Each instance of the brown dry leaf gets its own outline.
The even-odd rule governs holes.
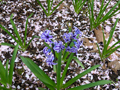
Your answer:
[[[70,9],[69,6],[68,6],[63,3],[61,4],[60,5],[58,10],[64,9],[62,8],[65,7],[69,9]]]
[[[97,43],[93,43],[93,50],[89,52],[94,52],[98,53],[98,48],[96,44]]]
[[[116,50],[113,54],[112,56],[112,54],[108,57],[111,61],[113,59],[113,55],[119,57],[119,56],[116,52]],[[114,59],[117,60],[117,58]]]
[[[87,38],[83,38],[83,44],[86,46],[92,46],[93,44],[89,42],[89,39]]]
[[[106,69],[105,62],[102,67],[102,69]]]
[[[99,24],[99,26],[97,30],[96,29],[94,30],[96,38],[96,39],[98,43],[103,42],[103,35],[102,28]],[[105,37],[106,39],[109,38],[109,33],[108,33],[104,30]],[[111,40],[112,43],[113,39],[113,37]]]
[[[64,3],[62,4],[60,4],[59,9],[57,10],[59,10],[63,9],[64,5]]]
[[[102,28],[99,24],[98,30],[95,29],[94,31],[96,38],[96,39],[98,43],[103,42],[103,35]]]
[[[117,75],[117,70],[120,70],[120,60],[117,60],[113,61],[109,63],[108,62],[108,67],[110,67]]]
[[[97,51],[97,47],[96,43],[90,43],[90,41],[94,41],[94,38],[84,38],[83,40],[83,44],[86,46],[93,46],[93,50],[89,52],[97,52],[98,50]]]

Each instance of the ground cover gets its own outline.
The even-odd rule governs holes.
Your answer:
[[[13,21],[14,21],[19,33],[23,40],[24,39],[25,27],[27,17],[32,13],[34,14],[29,18],[28,22],[27,33],[27,38],[26,42],[30,42],[29,41],[34,35],[41,36],[43,32],[47,29],[51,30],[54,38],[54,40],[59,40],[63,39],[61,38],[63,34],[64,33],[68,31],[69,26],[75,26],[80,29],[81,33],[82,31],[82,36],[81,40],[83,40],[83,45],[81,45],[78,51],[77,58],[81,61],[85,68],[85,69],[78,65],[75,60],[72,60],[68,69],[67,73],[67,77],[65,77],[65,81],[63,83],[67,82],[68,81],[80,73],[93,66],[99,64],[102,66],[92,71],[88,74],[81,78],[71,85],[66,89],[90,83],[101,80],[111,80],[115,82],[114,84],[109,84],[98,86],[93,87],[85,90],[119,90],[120,82],[120,74],[119,69],[120,71],[118,60],[119,62],[120,53],[120,49],[119,49],[113,54],[108,58],[107,58],[105,62],[101,61],[99,54],[97,51],[97,45],[94,43],[98,42],[102,49],[103,45],[102,30],[100,26],[94,30],[90,30],[90,23],[88,15],[88,6],[86,2],[79,14],[74,13],[74,8],[72,2],[72,0],[65,0],[53,13],[53,14],[48,17],[45,14],[42,9],[37,2],[38,1],[32,0],[25,0],[27,1],[21,0],[2,0],[2,3],[0,3],[0,24],[2,25],[14,35],[12,26],[10,22],[10,16],[13,12]],[[13,77],[12,88],[16,88],[18,90],[38,90],[38,86],[43,88],[48,89],[27,67],[22,61],[19,56],[23,56],[28,57],[34,61],[41,69],[45,71],[46,74],[52,78],[52,80],[56,81],[56,73],[54,73],[53,68],[52,66],[48,66],[46,62],[46,57],[44,53],[43,54],[43,49],[45,46],[42,39],[36,38],[34,38],[32,42],[30,44],[26,51],[23,51],[19,50],[16,57],[14,70]],[[0,59],[4,65],[5,64],[7,59],[11,60],[12,55],[14,48],[13,48],[6,46],[0,46]],[[105,34],[107,39],[108,37],[111,29],[114,25],[116,20],[116,18],[120,18],[118,13],[117,15],[105,21],[102,25],[106,34]],[[0,43],[5,42],[15,45],[17,44],[7,33],[0,28]],[[118,21],[111,43],[112,44],[120,40],[120,22]],[[95,10],[96,14],[99,10],[100,8],[100,1],[95,1]],[[113,0],[110,3],[109,8],[105,9],[106,13],[116,2]],[[55,2],[54,0],[53,6],[55,6],[60,2],[56,0]],[[46,5],[44,0],[42,1],[41,2],[46,9]],[[62,73],[65,66],[65,64],[64,63],[61,67]],[[116,67],[112,68],[113,63]],[[106,3],[109,1],[107,0],[104,2]]]

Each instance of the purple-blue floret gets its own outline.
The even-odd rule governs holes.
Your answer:
[[[41,39],[45,40],[45,42],[50,42],[51,44],[52,40],[51,39],[53,38],[51,34],[50,36],[51,31],[50,30],[46,30],[43,34],[42,32]]]
[[[53,62],[54,58],[54,56],[55,55],[52,54],[48,55],[46,61],[49,66],[54,65],[55,65],[58,64]]]
[[[56,51],[58,52],[56,53],[58,53],[66,47],[64,46],[62,41],[58,41],[60,42],[55,42],[54,45],[53,49]]]

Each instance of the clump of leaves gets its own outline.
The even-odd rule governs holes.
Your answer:
[[[102,52],[100,52],[100,48],[99,48],[99,45],[97,43],[98,51],[99,51],[99,55],[102,61],[105,61],[106,58],[112,54],[113,52],[115,52],[118,48],[120,48],[120,45],[119,46],[116,46],[118,44],[120,43],[120,41],[116,42],[114,45],[111,46],[111,47],[109,47],[110,42],[113,36],[113,34],[115,30],[115,27],[116,27],[118,21],[118,19],[116,20],[114,27],[111,29],[108,41],[105,40],[105,35],[104,35],[104,31],[103,31],[103,44],[104,44],[104,46]],[[115,46],[116,46],[116,47]],[[108,48],[109,47],[109,48]]]
[[[105,6],[104,3],[105,0],[102,0],[100,10],[96,18],[96,20],[94,16],[95,16],[94,13],[94,0],[89,0],[88,4],[89,8],[88,6],[89,10],[88,8],[89,14],[90,24],[90,28],[91,30],[99,26],[101,23],[115,15],[119,13],[120,12],[116,13],[120,8],[119,6],[118,8],[116,7],[120,4],[120,0],[108,11],[105,15],[103,14],[107,8],[107,7],[111,0],[109,0],[107,4]]]
[[[28,20],[33,14],[33,13],[29,16],[28,17],[26,21],[26,25],[25,30],[24,38],[23,42],[22,40],[15,25],[15,24],[12,19],[13,15],[14,14],[11,15],[10,20],[11,23],[15,34],[15,36],[14,36],[4,27],[0,24],[0,28],[2,28],[7,34],[11,36],[11,38],[15,40],[15,42],[17,42],[20,46],[22,48],[19,48],[20,50],[25,51],[31,42],[35,37],[36,37],[38,36],[33,36],[32,39],[27,43],[29,44],[26,44],[27,32],[27,28]],[[13,47],[15,47],[15,46],[9,43],[0,43],[0,45],[5,45]]]

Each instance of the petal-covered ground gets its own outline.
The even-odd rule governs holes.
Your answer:
[[[99,45],[101,45],[101,49],[103,46],[101,40],[101,36],[97,37],[98,36],[94,33],[97,31],[90,31],[90,23],[88,13],[88,9],[87,2],[82,9],[79,14],[74,13],[74,8],[72,2],[72,0],[65,0],[54,12],[51,16],[47,17],[40,6],[38,5],[37,1],[33,0],[2,0],[0,3],[0,24],[4,26],[8,31],[14,35],[13,29],[11,24],[10,21],[10,15],[14,13],[13,19],[20,35],[20,37],[24,38],[26,20],[28,16],[32,13],[35,13],[29,18],[28,22],[27,35],[27,43],[34,35],[41,36],[43,32],[47,29],[51,30],[53,37],[54,40],[63,40],[62,37],[63,34],[68,31],[68,26],[71,25],[76,27],[79,28],[82,33],[82,35],[81,39],[83,40],[83,44],[79,49],[78,53],[76,55],[83,64],[85,68],[86,69],[82,69],[82,67],[77,64],[73,59],[67,71],[67,75],[64,82],[65,83],[80,73],[93,66],[99,64],[102,66],[92,71],[88,74],[78,80],[73,84],[68,87],[70,88],[82,85],[101,80],[110,80],[114,81],[114,84],[110,84],[98,86],[96,86],[85,90],[119,90],[120,86],[120,69],[118,66],[117,70],[112,69],[109,67],[113,64],[109,63],[112,61],[119,60],[120,54],[120,49],[119,49],[105,61],[105,64],[101,61],[98,53],[96,52],[97,48],[95,43],[99,41]],[[45,71],[45,72],[50,78],[56,82],[56,73],[54,73],[52,66],[48,66],[46,62],[46,58],[44,53],[43,52],[43,48],[45,47],[43,39],[35,38],[31,43],[27,50],[23,52],[19,50],[15,61],[15,65],[13,77],[13,81],[12,88],[16,88],[16,90],[38,90],[38,87],[40,87],[48,89],[27,67],[22,61],[19,56],[23,56],[31,58],[41,69]],[[7,59],[11,60],[11,59],[13,52],[13,48],[6,46],[0,46],[0,60],[1,60],[3,64],[5,64]],[[106,38],[114,24],[116,20],[116,18],[120,18],[120,14],[117,14],[117,15],[107,20],[102,24],[106,33]],[[0,43],[5,42],[15,45],[17,44],[7,33],[0,28]],[[120,40],[120,22],[118,22],[113,36],[113,41],[112,39],[111,45],[119,40]],[[100,2],[99,0],[95,0],[95,11],[93,12],[97,13],[100,9]],[[108,8],[105,12],[106,12],[117,2],[114,0],[112,0]],[[40,0],[45,8],[47,8],[45,1],[47,0]],[[54,0],[53,5],[54,8],[59,2],[58,0]],[[65,64],[64,63],[61,67],[62,71],[61,73],[62,73],[65,66]],[[110,0],[105,0],[105,4],[106,3]]]

